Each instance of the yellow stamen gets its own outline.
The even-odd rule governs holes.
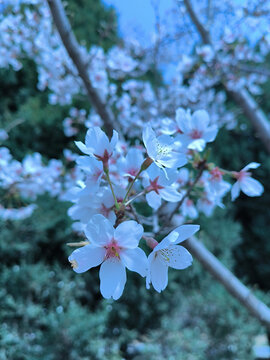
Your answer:
[[[79,268],[78,267],[78,262],[77,264],[76,260],[70,260],[71,266],[73,269]]]

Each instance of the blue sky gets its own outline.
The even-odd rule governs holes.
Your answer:
[[[158,6],[161,19],[166,16],[166,11],[173,5],[173,0],[102,0],[105,4],[114,6],[118,15],[119,26],[120,34],[127,36],[136,37],[140,41],[147,44],[151,40],[151,36],[154,32],[155,28],[155,13],[153,5],[154,4]]]

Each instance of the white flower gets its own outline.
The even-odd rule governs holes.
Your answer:
[[[262,195],[264,188],[259,181],[256,180],[251,177],[251,173],[247,171],[250,169],[254,169],[259,168],[260,164],[255,162],[251,162],[239,172],[234,172],[234,175],[237,180],[235,184],[232,186],[231,193],[232,201],[234,201],[239,195],[241,190],[248,196],[253,197]]]
[[[153,244],[154,248],[152,252],[148,257],[149,267],[146,279],[146,287],[149,288],[151,283],[156,291],[161,292],[166,288],[168,281],[168,266],[178,270],[184,269],[192,264],[192,257],[190,253],[182,246],[178,244],[192,236],[196,232],[199,230],[199,225],[182,225],[174,230],[159,243],[155,246],[154,241]]]
[[[138,247],[139,241],[143,234],[143,227],[134,221],[126,221],[122,223],[115,229],[109,221],[101,215],[95,215],[86,227],[85,233],[90,242],[90,244],[76,250],[69,256],[69,260],[75,272],[82,273],[101,264],[99,275],[100,277],[100,290],[103,297],[107,299],[112,297],[115,301],[122,295],[126,281],[126,272],[125,268],[138,273],[142,276],[146,276],[147,270],[147,259],[143,250]]]
[[[147,124],[143,131],[143,141],[145,146],[147,150],[148,155],[155,163],[158,167],[163,168],[177,168],[182,166],[187,163],[187,159],[184,153],[176,150],[176,146],[174,143],[174,139],[167,135],[163,135],[156,137],[155,133],[149,124]]]
[[[147,173],[148,177],[144,177],[143,184],[145,186],[147,191],[146,198],[148,204],[155,210],[159,208],[161,204],[162,199],[169,202],[177,202],[181,200],[182,196],[176,189],[176,188],[172,186],[173,181],[175,180],[177,175],[175,171],[169,169],[167,175],[169,176],[169,180],[165,175],[164,172],[153,164],[147,169],[146,175]]]
[[[192,199],[186,198],[183,202],[182,206],[181,207],[181,212],[184,217],[188,217],[192,219],[194,219],[198,217],[198,213],[197,208],[196,208],[194,203]]]
[[[117,167],[119,171],[122,176],[127,177],[131,179],[134,179],[139,172],[141,168],[141,166],[144,160],[143,158],[143,154],[141,150],[136,148],[131,148],[127,153],[126,157],[120,157],[117,163]]]
[[[87,175],[87,182],[86,180],[87,185],[91,186],[99,185],[101,181],[101,179],[103,175],[103,168],[102,163],[94,158],[93,158],[86,156],[79,156],[76,162],[80,169],[82,169]]]
[[[176,120],[180,133],[177,137],[184,147],[185,145],[190,149],[199,151],[203,151],[207,142],[212,142],[216,137],[218,130],[216,125],[209,126],[210,121],[209,116],[207,112],[203,110],[197,110],[191,115],[189,111],[185,111],[182,107],[176,110]]]
[[[113,135],[110,141],[104,132],[98,127],[93,127],[88,130],[86,135],[85,144],[80,141],[75,141],[75,143],[80,150],[84,153],[88,155],[92,156],[99,160],[103,162],[103,164],[108,165],[108,160],[112,155],[115,147],[118,140],[118,134],[114,129]]]

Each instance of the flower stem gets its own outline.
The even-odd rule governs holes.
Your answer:
[[[140,196],[145,194],[147,192],[144,190],[142,191],[136,195],[131,199],[125,203],[125,206],[129,205],[131,202]]]
[[[119,209],[119,205],[115,194],[113,188],[109,173],[109,169],[104,167],[104,173],[106,174],[106,178],[109,184],[114,200],[116,209]]]
[[[124,204],[134,184],[137,179],[142,171],[141,169],[136,176],[129,185],[129,186],[127,190],[127,192],[122,202]]]
[[[140,169],[137,175],[136,176],[129,185],[127,192],[122,202],[122,204],[124,204],[134,184],[137,179],[141,173],[149,167],[153,162],[153,160],[149,157],[147,157],[142,164]]]

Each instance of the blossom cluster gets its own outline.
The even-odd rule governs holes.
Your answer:
[[[40,153],[29,154],[20,162],[14,159],[7,147],[0,147],[0,189],[5,193],[0,208],[0,218],[17,220],[30,216],[36,207],[34,203],[37,197],[45,192],[72,203],[68,213],[74,221],[73,227],[75,231],[86,236],[86,242],[69,256],[69,260],[75,272],[81,273],[100,264],[100,287],[103,297],[117,299],[122,295],[126,281],[126,268],[146,278],[146,288],[151,284],[158,293],[166,288],[168,280],[168,267],[183,269],[192,264],[192,258],[188,251],[179,244],[197,232],[200,227],[191,223],[202,213],[211,217],[216,207],[224,207],[224,198],[230,191],[233,202],[241,192],[249,196],[261,196],[264,187],[252,177],[251,170],[257,168],[260,164],[252,162],[239,171],[223,169],[208,161],[206,145],[214,141],[221,126],[226,125],[228,129],[236,126],[236,116],[226,105],[226,91],[247,89],[253,94],[260,94],[260,85],[266,80],[265,75],[247,71],[246,63],[261,64],[269,52],[270,38],[259,24],[259,18],[268,24],[268,19],[256,15],[245,5],[238,5],[226,0],[223,6],[234,9],[235,15],[220,22],[221,11],[210,31],[215,42],[201,46],[196,43],[196,37],[183,42],[185,50],[173,78],[170,83],[155,87],[142,76],[154,65],[151,56],[136,42],[127,42],[122,46],[114,46],[106,53],[99,45],[88,49],[81,44],[79,50],[84,60],[91,84],[104,104],[111,110],[122,131],[121,137],[115,130],[110,140],[102,130],[103,121],[92,108],[89,114],[85,109],[71,107],[68,115],[63,121],[63,130],[66,137],[77,136],[84,125],[88,129],[84,143],[79,141],[75,143],[83,155],[74,154],[68,149],[64,149],[64,161],[52,159],[45,164]],[[46,2],[39,0],[6,1],[0,15],[0,68],[6,68],[10,66],[16,71],[20,70],[25,57],[33,59],[37,67],[39,91],[49,90],[49,103],[64,105],[71,104],[75,94],[85,95],[83,84],[53,24],[51,15]],[[235,32],[230,31],[230,24],[238,24],[240,10],[249,14]],[[8,139],[8,132],[4,128],[0,130],[1,143]],[[253,28],[258,28],[255,42],[251,38]],[[227,24],[224,32],[223,26],[225,20]]]
[[[263,71],[254,71],[245,63],[262,64],[269,52],[270,40],[265,30],[270,25],[263,3],[254,9],[246,0],[241,3],[226,0],[223,6],[217,7],[215,19],[211,27],[212,44],[199,45],[196,36],[189,37],[189,31],[185,31],[185,35],[181,40],[185,45],[181,47],[181,59],[178,63],[175,75],[168,85],[153,91],[152,85],[147,81],[142,81],[141,76],[152,66],[153,60],[150,54],[135,41],[126,42],[124,47],[115,46],[106,53],[101,47],[95,46],[89,49],[80,44],[80,50],[86,64],[92,85],[106,104],[116,110],[117,121],[121,124],[124,133],[134,136],[139,136],[144,121],[153,120],[157,125],[162,117],[172,114],[177,107],[190,108],[194,110],[207,107],[212,122],[220,127],[225,124],[229,129],[235,127],[237,123],[235,114],[226,105],[226,89],[241,90],[246,88],[255,95],[261,92],[260,86],[267,78]],[[51,16],[46,2],[39,0],[23,0],[13,2],[7,1],[0,16],[1,44],[0,67],[12,66],[16,70],[21,69],[23,58],[29,57],[37,63],[38,79],[38,88],[41,90],[50,89],[49,100],[52,104],[70,104],[74,95],[85,93],[82,83],[78,76],[77,71],[63,46],[60,38],[53,25]],[[183,9],[183,17],[179,17],[178,27],[184,26],[179,20],[183,19],[185,27],[192,27],[190,20]],[[75,135],[72,122],[69,118],[64,123],[66,133]],[[202,3],[196,2],[196,9],[204,8]],[[163,53],[172,55],[167,49]],[[227,89],[218,86],[222,83]],[[121,81],[116,84],[112,79]],[[224,13],[233,15],[224,17]]]
[[[168,281],[167,268],[184,269],[192,263],[192,257],[186,249],[178,244],[194,234],[199,229],[199,225],[183,224],[187,219],[194,220],[198,215],[198,210],[210,217],[216,206],[224,207],[222,199],[230,189],[233,200],[238,196],[241,190],[250,196],[259,196],[263,191],[262,185],[251,177],[250,169],[255,168],[260,164],[252,163],[239,172],[226,171],[206,162],[202,155],[207,143],[214,141],[218,130],[216,125],[210,125],[210,120],[206,111],[200,110],[191,113],[179,107],[175,119],[165,118],[162,124],[158,135],[148,122],[143,129],[142,138],[144,147],[139,143],[133,146],[127,144],[120,140],[115,130],[110,141],[100,127],[92,127],[87,131],[85,143],[76,142],[77,146],[84,155],[77,158],[77,164],[84,174],[84,179],[68,192],[65,197],[75,204],[69,208],[69,214],[74,221],[74,229],[85,234],[87,240],[83,247],[76,250],[68,258],[76,272],[81,273],[101,264],[100,272],[101,292],[104,297],[118,299],[122,294],[126,280],[126,268],[137,273],[146,278],[147,289],[151,284],[159,292],[165,289]],[[165,210],[167,214],[167,226],[176,228],[159,243],[154,237],[160,231],[159,218]],[[152,216],[145,218],[137,208],[138,204],[145,203],[152,209]],[[147,258],[138,241],[143,238],[152,251]],[[225,175],[236,180],[233,186],[223,179]],[[145,232],[142,225],[150,225],[153,229],[153,233]],[[190,175],[193,170],[197,170],[197,175]],[[188,170],[188,166],[194,169]],[[192,188],[193,193],[188,190]]]

